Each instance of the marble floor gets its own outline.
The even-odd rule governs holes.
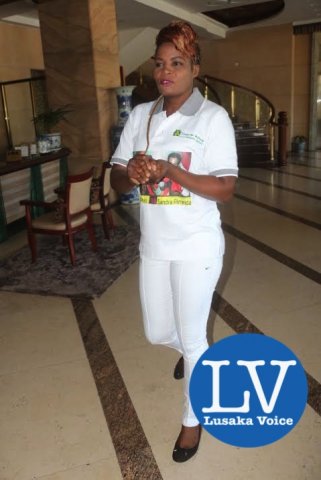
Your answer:
[[[236,448],[220,442],[204,432],[198,454],[186,464],[175,464],[170,457],[180,426],[182,383],[172,378],[172,369],[178,357],[172,350],[149,345],[143,335],[137,284],[137,261],[99,298],[92,300],[22,294],[0,291],[0,480],[179,480],[319,480],[321,476],[321,288],[321,153],[289,158],[288,166],[272,170],[256,168],[241,168],[235,199],[221,208],[227,246],[224,269],[213,304],[209,323],[210,333],[215,341],[237,332],[260,331],[285,343],[300,359],[308,375],[310,392],[304,415],[296,427],[280,441],[265,447],[249,449]],[[4,258],[27,241],[24,232],[0,245],[0,256]],[[138,207],[122,207],[114,212],[118,223],[134,222],[138,214]]]

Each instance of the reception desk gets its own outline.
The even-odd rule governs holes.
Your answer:
[[[0,243],[8,238],[8,227],[23,218],[25,213],[24,208],[19,205],[20,200],[27,198],[34,200],[51,201],[55,198],[54,190],[55,188],[64,186],[68,169],[67,160],[70,150],[62,148],[58,151],[16,161],[6,162],[4,158],[0,158]],[[38,213],[36,209],[33,213],[36,217]]]

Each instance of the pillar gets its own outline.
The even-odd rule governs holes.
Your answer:
[[[67,115],[66,120],[60,123],[59,128],[62,134],[63,145],[70,149],[69,168],[72,173],[78,173],[111,157],[109,129],[115,121],[117,109],[113,89],[120,85],[117,29],[114,0],[52,0],[42,2],[39,6],[39,16],[47,84],[48,99],[51,107],[57,107],[70,104],[72,112]]]

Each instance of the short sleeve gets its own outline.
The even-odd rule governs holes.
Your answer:
[[[210,175],[217,176],[237,176],[238,174],[237,156],[235,140],[235,132],[231,121],[226,111],[223,108],[215,113],[210,124],[209,132],[205,149],[205,165]]]

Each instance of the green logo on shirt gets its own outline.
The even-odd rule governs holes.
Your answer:
[[[188,139],[193,140],[198,143],[198,144],[203,145],[204,141],[202,138],[197,135],[192,133],[188,133],[182,132],[183,131],[178,129],[173,132],[173,136],[180,137]]]

